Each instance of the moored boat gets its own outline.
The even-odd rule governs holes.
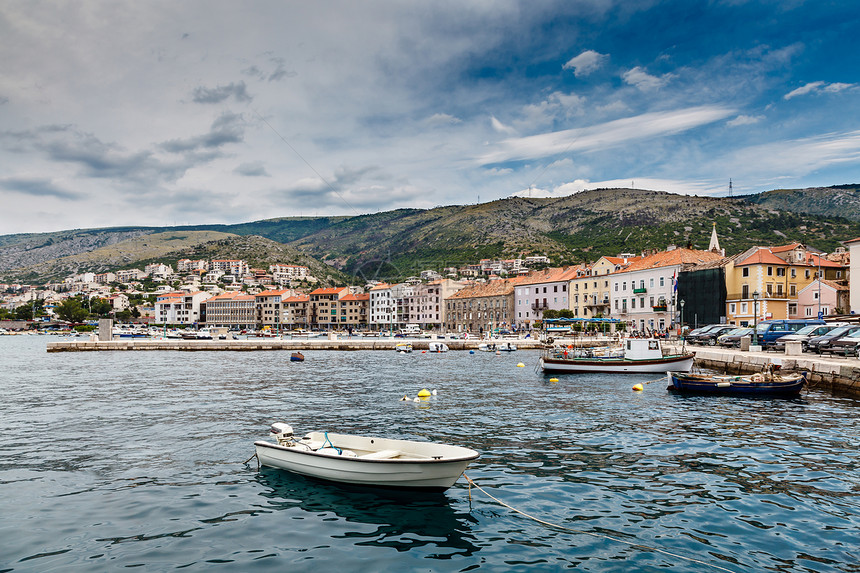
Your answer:
[[[449,347],[445,343],[441,342],[430,342],[428,345],[428,352],[435,353],[441,353],[449,351]]]
[[[770,369],[766,369],[764,372],[746,376],[738,376],[695,374],[675,372],[667,372],[667,378],[669,383],[668,390],[679,392],[702,394],[773,397],[790,397],[797,396],[802,390],[806,383],[806,372],[784,375],[776,374]]]
[[[659,339],[631,339],[626,340],[621,348],[611,348],[607,347],[595,349],[587,348],[556,347],[545,351],[539,362],[539,366],[544,372],[569,373],[601,372],[608,373],[652,373],[665,372],[670,370],[688,372],[692,369],[695,354],[691,352],[672,353],[665,351]]]
[[[413,347],[411,343],[406,342],[402,342],[395,345],[395,350],[399,353],[410,353],[413,351]]]
[[[453,485],[472,460],[478,459],[479,453],[469,448],[452,445],[321,432],[312,432],[299,439],[294,437],[292,427],[283,423],[274,423],[270,432],[276,439],[276,443],[260,440],[255,442],[256,453],[261,465],[282,469],[303,475],[335,482],[390,488],[410,488],[433,491],[443,491]]]
[[[295,352],[291,353],[290,360],[294,362],[300,362],[304,361],[305,357],[302,353],[297,351],[298,352]]]

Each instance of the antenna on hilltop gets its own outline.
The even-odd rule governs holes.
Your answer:
[[[730,177],[729,188],[729,197],[733,197],[733,187],[732,180]]]

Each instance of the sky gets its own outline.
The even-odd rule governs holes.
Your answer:
[[[0,235],[128,225],[161,226],[244,222],[276,217],[354,215],[394,209],[485,202],[512,196],[559,197],[587,189],[628,187],[715,196],[739,195],[776,189],[860,183],[860,52],[854,44],[860,24],[860,8],[855,1],[634,0],[490,1],[233,1],[221,0],[70,2],[1,0],[0,21]]]

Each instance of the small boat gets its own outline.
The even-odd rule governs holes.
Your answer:
[[[783,375],[773,373],[773,368],[766,368],[763,373],[757,373],[750,376],[735,376],[696,374],[673,372],[667,372],[667,378],[669,383],[668,390],[678,392],[702,394],[771,397],[791,397],[799,395],[806,383],[806,372]]]
[[[479,351],[488,352],[495,352],[496,350],[496,344],[494,343],[479,343],[478,348]]]
[[[503,342],[496,345],[496,351],[509,352],[516,351],[517,347],[513,343],[507,342]]]
[[[291,352],[290,360],[294,362],[303,362],[305,358],[304,359],[304,355],[300,352],[293,352],[292,354]]]
[[[449,351],[449,347],[445,343],[441,342],[430,342],[428,345],[428,352],[435,353],[441,353]]]
[[[664,351],[660,339],[631,339],[626,340],[623,346],[618,348],[607,347],[594,349],[590,348],[555,347],[546,351],[539,361],[540,368],[545,372],[570,373],[599,372],[608,373],[659,373],[671,370],[688,372],[692,369],[695,353],[671,354]]]
[[[453,485],[471,461],[479,457],[478,452],[461,446],[320,432],[312,432],[299,439],[294,437],[292,428],[287,424],[278,422],[272,425],[271,432],[277,443],[261,440],[255,442],[256,453],[261,465],[282,469],[303,475],[330,481],[388,488],[406,488],[430,491],[443,491]]]
[[[399,353],[410,353],[413,351],[413,347],[411,343],[406,342],[402,342],[395,345],[395,350]]]

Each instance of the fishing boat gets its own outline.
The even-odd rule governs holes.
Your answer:
[[[771,397],[790,397],[797,396],[802,390],[807,382],[805,372],[783,375],[774,373],[772,368],[766,368],[764,372],[746,376],[736,376],[695,374],[675,372],[667,372],[668,390],[678,392],[702,394],[727,395]]]
[[[433,353],[439,353],[448,352],[449,348],[446,343],[440,342],[430,342],[428,345],[428,352]]]
[[[291,353],[290,360],[294,362],[303,362],[305,358],[303,354],[299,351]]]
[[[544,372],[565,373],[584,373],[588,372],[617,373],[651,373],[666,372],[670,370],[688,372],[692,369],[695,354],[691,352],[672,353],[665,351],[659,339],[626,339],[621,347],[586,348],[556,347],[546,350],[539,360],[539,366]]]
[[[468,448],[452,445],[321,432],[312,432],[301,438],[294,437],[292,426],[279,422],[272,424],[271,431],[277,442],[261,440],[255,442],[256,455],[261,465],[285,470],[310,477],[336,482],[388,488],[406,488],[430,491],[443,491],[453,485],[471,461],[479,457],[478,452]]]

